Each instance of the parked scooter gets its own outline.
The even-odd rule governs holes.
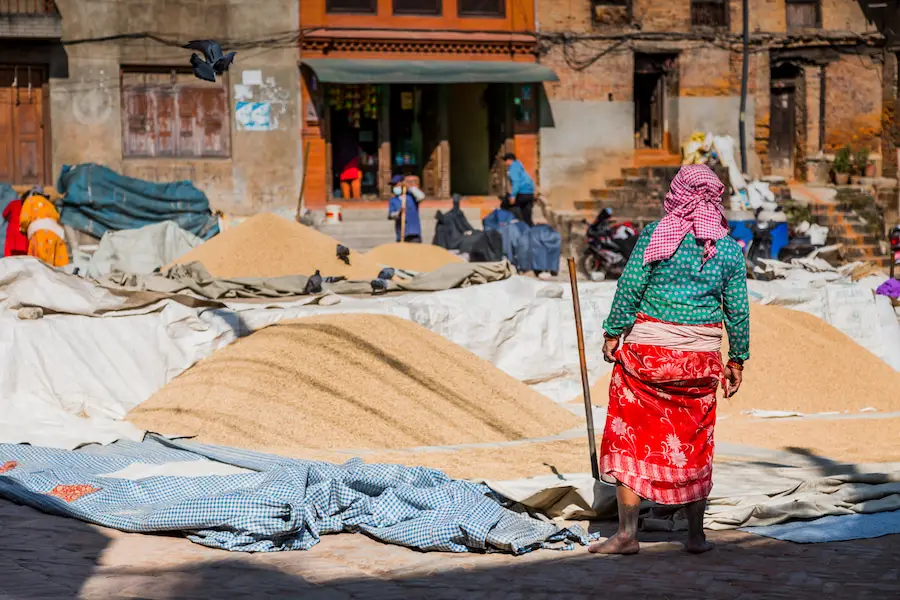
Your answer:
[[[594,221],[589,224],[585,219],[584,224],[588,225],[587,234],[587,245],[579,261],[579,265],[586,276],[595,281],[620,277],[637,242],[638,234],[631,223],[614,224],[610,222],[612,211],[609,207],[602,209]]]

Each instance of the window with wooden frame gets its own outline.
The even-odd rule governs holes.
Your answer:
[[[727,29],[729,26],[729,4],[728,0],[691,0],[691,24],[693,28],[720,29]]]
[[[442,13],[442,0],[393,0],[393,13],[396,15],[407,15],[440,16]]]
[[[819,0],[786,0],[786,21],[788,31],[791,31],[821,28],[821,6]]]
[[[199,82],[191,73],[124,71],[122,75],[123,154],[124,158],[224,158],[230,156],[230,129],[227,90],[225,84],[207,84]]]
[[[326,0],[326,13],[376,14],[378,0]]]
[[[595,25],[624,25],[631,21],[632,14],[632,0],[591,0],[592,19]]]
[[[458,0],[458,15],[461,17],[481,17],[504,18],[506,15],[506,0]]]

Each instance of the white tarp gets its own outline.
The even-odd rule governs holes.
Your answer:
[[[164,221],[137,229],[109,231],[103,235],[96,250],[92,255],[84,256],[81,263],[76,263],[86,276],[97,279],[116,271],[138,274],[149,274],[179,258],[204,241],[202,239],[183,229],[172,221]]]
[[[188,367],[239,337],[284,319],[328,313],[356,312],[389,314],[410,319],[466,348],[558,402],[571,401],[581,390],[571,293],[568,286],[518,277],[491,284],[434,293],[360,299],[325,297],[338,304],[324,306],[321,298],[287,302],[230,302],[223,308],[193,308],[168,299],[125,310],[127,297],[51,268],[32,258],[0,259],[0,351],[5,359],[0,367],[0,442],[27,441],[29,424],[53,423],[70,431],[59,445],[70,448],[81,435],[84,442],[108,440],[108,422],[94,434],[90,420],[77,419],[75,424],[68,416],[119,419]],[[852,286],[827,286],[817,289],[781,287],[776,283],[752,286],[760,299],[817,314],[893,364],[900,364],[896,348],[883,342],[882,323],[870,291]],[[602,323],[609,311],[615,289],[615,282],[579,284],[587,357],[592,382],[610,368],[602,359]],[[40,306],[49,314],[38,320],[19,320],[13,307]]]

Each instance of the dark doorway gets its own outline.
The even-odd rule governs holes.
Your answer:
[[[488,109],[489,128],[488,135],[488,148],[490,176],[490,194],[495,196],[500,195],[505,195],[507,191],[507,169],[503,158],[507,151],[507,145],[512,135],[511,117],[509,108],[512,101],[512,93],[511,86],[504,84],[490,84],[486,90],[485,99]]]
[[[635,126],[635,149],[663,149],[666,144],[666,108],[668,92],[668,78],[675,62],[675,55],[635,54],[634,81]]]
[[[798,66],[787,64],[774,67],[771,72],[769,158],[773,174],[789,178],[793,177],[794,155],[797,127],[796,115],[797,109],[797,82],[800,72]]]

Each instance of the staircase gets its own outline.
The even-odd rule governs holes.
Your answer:
[[[816,222],[829,228],[828,244],[841,244],[840,256],[847,261],[869,262],[881,267],[889,268],[889,257],[881,246],[883,239],[883,225],[874,215],[867,213],[864,217],[858,207],[854,207],[852,202],[848,203],[846,194],[840,188],[834,202],[818,202],[811,205],[812,216]]]
[[[378,207],[357,208],[353,207],[343,209],[343,221],[338,224],[324,224],[317,226],[318,230],[336,239],[345,245],[359,252],[365,252],[377,246],[395,241],[395,222],[387,219],[387,205],[380,202]],[[420,210],[423,242],[430,244],[433,240],[436,223],[436,214],[439,210],[446,212],[451,209],[448,202],[446,207],[422,206]],[[481,207],[467,207],[463,204],[462,209],[472,226],[477,229],[481,229]]]

